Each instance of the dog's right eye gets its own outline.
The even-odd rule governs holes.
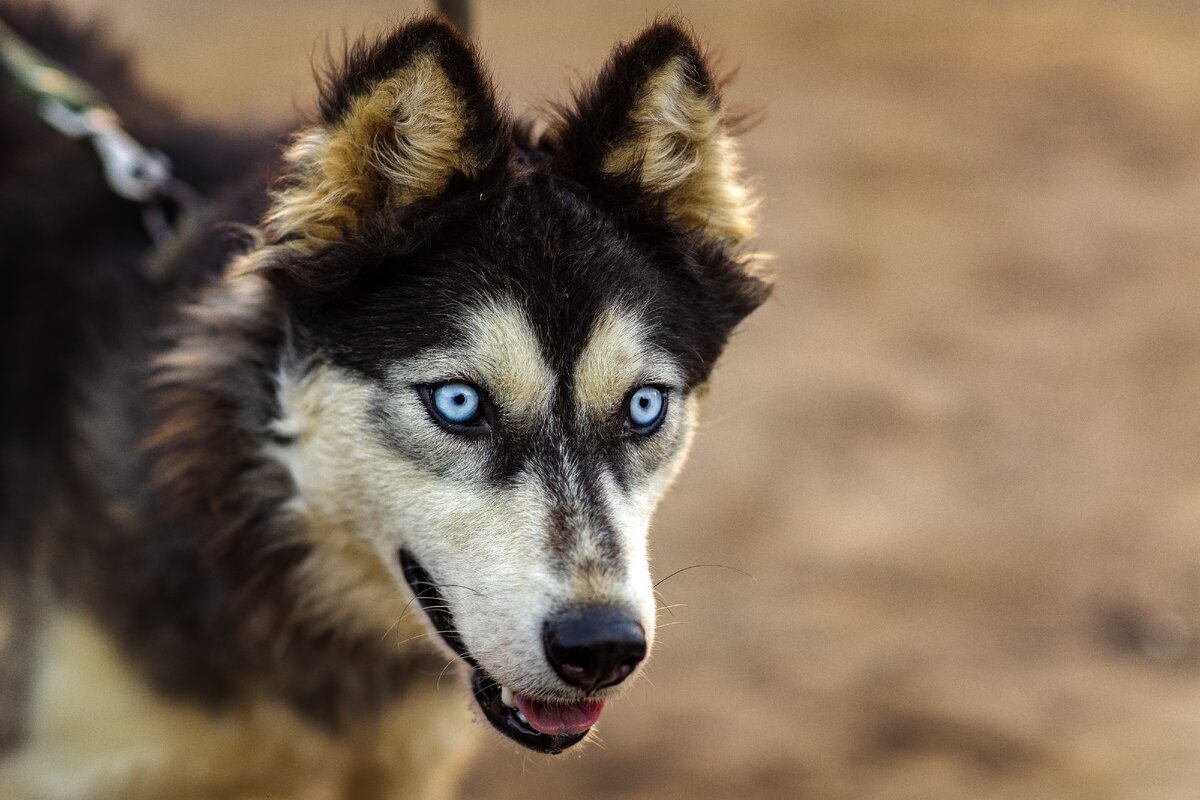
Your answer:
[[[478,388],[468,383],[460,381],[450,381],[430,386],[420,387],[419,392],[435,422],[448,431],[459,434],[474,435],[486,434],[492,430],[486,411],[486,402]]]

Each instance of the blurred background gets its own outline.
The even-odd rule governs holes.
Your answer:
[[[605,713],[601,743],[556,759],[533,757],[490,735],[462,793],[465,798],[740,798],[1090,798],[1196,798],[1200,792],[1200,10],[1198,2],[845,1],[704,2],[473,0],[475,36],[515,108],[531,108],[595,70],[611,47],[663,11],[680,12],[738,76],[726,92],[733,109],[765,108],[766,119],[744,137],[746,160],[765,200],[761,247],[772,254],[778,292],[734,341],[719,372],[692,461],[662,509],[653,537],[657,575],[704,563],[661,584],[666,620],[647,677]],[[277,127],[311,108],[313,53],[420,8],[420,2],[69,0],[135,53],[138,74],[190,116]]]

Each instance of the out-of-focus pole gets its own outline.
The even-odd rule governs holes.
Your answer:
[[[465,37],[470,38],[472,33],[471,27],[470,0],[435,0],[435,5],[438,11],[454,24]]]

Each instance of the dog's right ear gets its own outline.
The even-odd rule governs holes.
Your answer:
[[[472,47],[449,24],[435,17],[412,22],[375,41],[361,41],[349,48],[341,66],[331,71],[321,83],[320,123],[300,133],[285,155],[288,170],[264,220],[268,242],[293,241],[314,246],[343,239],[357,230],[366,214],[400,212],[414,203],[438,197],[456,184],[476,180],[503,162],[512,142],[509,128],[496,103],[492,87]]]

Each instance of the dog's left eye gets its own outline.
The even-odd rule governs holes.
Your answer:
[[[626,410],[630,428],[638,434],[648,434],[657,429],[662,422],[666,408],[666,398],[662,390],[657,387],[647,385],[636,389],[629,397]]]
[[[486,402],[477,387],[462,381],[451,381],[422,388],[419,391],[435,421],[450,432],[474,434],[485,433],[490,430],[485,409]]]

